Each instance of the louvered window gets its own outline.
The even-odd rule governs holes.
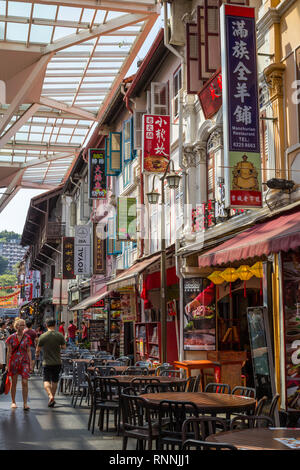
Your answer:
[[[169,101],[168,92],[168,83],[162,83],[152,82],[151,85],[151,114],[164,115],[168,115],[169,113],[169,106],[168,99]]]

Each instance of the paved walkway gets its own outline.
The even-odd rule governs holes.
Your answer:
[[[84,399],[81,407],[76,406],[75,410],[71,405],[70,396],[61,394],[56,397],[56,405],[53,409],[47,407],[48,399],[40,376],[36,375],[29,379],[29,401],[30,411],[24,412],[23,406],[20,377],[18,383],[16,400],[18,408],[14,410],[10,409],[11,401],[10,395],[0,395],[0,450],[118,450],[122,449],[122,437],[114,435],[114,432],[100,432],[96,425],[94,435],[87,428],[89,410]],[[129,442],[128,449],[134,449],[134,442]]]

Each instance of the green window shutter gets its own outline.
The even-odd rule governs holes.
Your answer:
[[[122,254],[122,249],[121,242],[117,240],[116,235],[116,214],[115,216],[108,219],[108,227],[107,248],[107,254],[110,255]]]
[[[130,197],[118,197],[117,212],[117,240],[122,241],[136,241],[137,233],[136,235],[137,225],[137,213],[136,198]]]
[[[117,174],[121,172],[122,168],[122,162],[121,158],[122,152],[122,133],[120,132],[110,132],[109,137],[109,170],[117,173]]]

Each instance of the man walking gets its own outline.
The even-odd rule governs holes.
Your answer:
[[[48,319],[46,322],[47,332],[43,333],[39,338],[36,351],[36,356],[38,359],[42,347],[43,349],[43,378],[44,386],[49,398],[48,407],[54,407],[55,403],[55,396],[59,379],[62,361],[61,360],[61,349],[66,349],[66,343],[64,338],[61,333],[55,331],[55,327],[56,323],[54,319]]]
[[[77,328],[73,323],[73,320],[70,320],[69,323],[70,323],[68,327],[68,335],[69,345],[75,345],[76,334]]]

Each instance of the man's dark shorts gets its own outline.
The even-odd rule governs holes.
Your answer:
[[[58,383],[59,379],[59,375],[61,370],[61,365],[53,365],[49,366],[43,366],[43,381],[46,382],[51,382]]]

